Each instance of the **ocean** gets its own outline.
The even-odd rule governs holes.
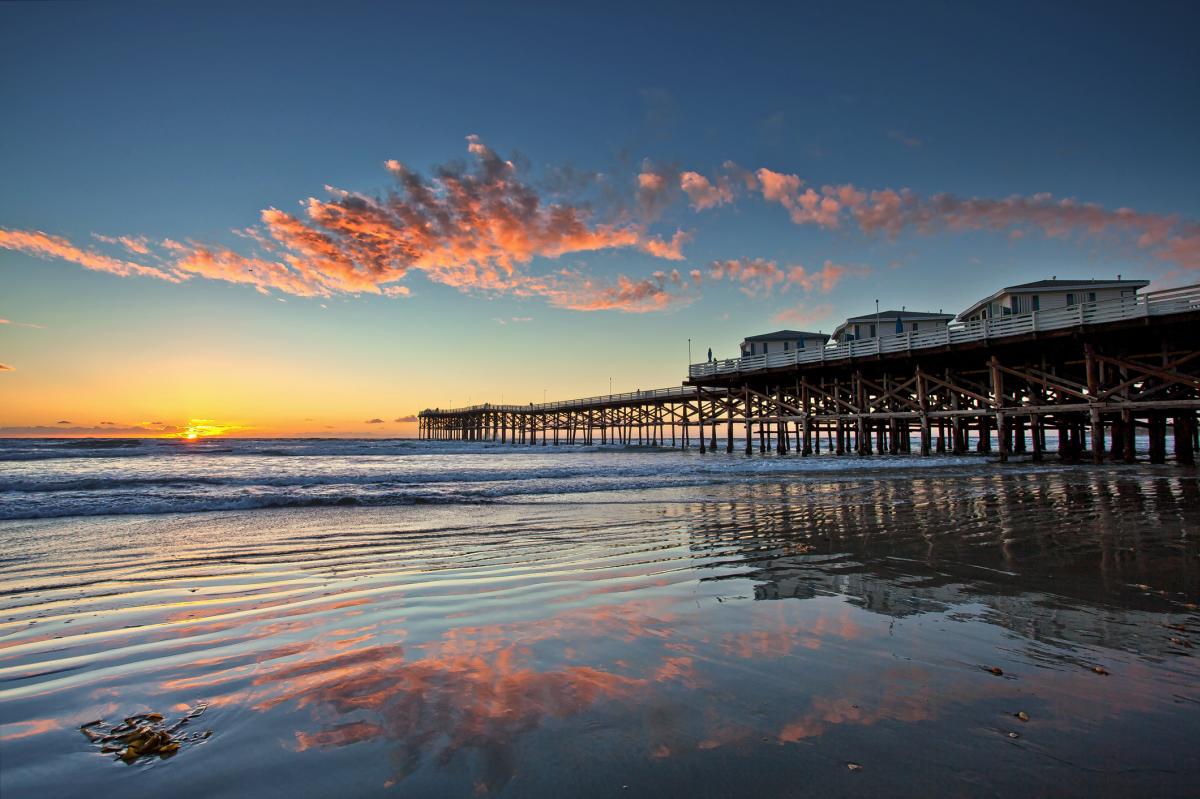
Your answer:
[[[1193,796],[1200,768],[1200,485],[1196,470],[1168,466],[998,464],[986,458],[784,457],[641,448],[524,447],[415,440],[205,440],[0,440],[0,793],[7,799],[147,793],[177,797],[516,796],[1070,796]],[[107,730],[136,714],[161,714],[179,748],[123,760],[79,728]]]

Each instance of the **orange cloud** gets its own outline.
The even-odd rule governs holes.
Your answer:
[[[63,237],[55,236],[39,231],[25,231],[0,228],[0,248],[18,251],[42,258],[55,258],[78,264],[89,270],[106,272],[122,276],[140,275],[153,277],[178,283],[182,277],[152,266],[147,266],[112,257],[90,250],[81,249]]]
[[[636,180],[637,185],[636,196],[638,208],[643,220],[648,222],[657,219],[677,195],[676,185],[678,184],[677,170],[673,167],[657,166],[646,159]]]
[[[635,248],[664,260],[683,260],[682,246],[691,236],[679,230],[670,240],[647,234],[643,226],[620,222],[593,222],[586,210],[566,203],[546,203],[536,190],[522,181],[513,162],[502,159],[476,136],[469,136],[468,151],[475,159],[471,166],[443,166],[428,180],[393,159],[384,163],[399,187],[385,197],[372,197],[327,187],[330,200],[307,199],[299,216],[270,207],[261,213],[261,227],[238,231],[266,255],[243,254],[222,246],[169,240],[153,243],[143,237],[96,237],[163,264],[155,267],[76,247],[66,239],[40,232],[0,229],[0,247],[68,261],[111,274],[151,276],[174,282],[200,277],[250,286],[263,293],[274,291],[302,297],[327,297],[339,294],[368,293],[394,297],[409,295],[410,287],[397,284],[415,269],[434,282],[468,291],[521,292],[531,278],[523,270],[535,257],[556,258],[571,254],[617,248]],[[667,200],[675,178],[670,171],[648,171],[639,177],[639,197],[650,215]],[[620,279],[610,299],[618,303],[632,291],[639,306],[657,296],[649,282]]]
[[[682,245],[691,239],[693,235],[678,229],[669,241],[665,241],[658,237],[647,239],[642,245],[642,249],[655,257],[667,260],[685,260],[682,251]]]

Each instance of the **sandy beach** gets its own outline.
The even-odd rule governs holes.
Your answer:
[[[261,443],[238,453],[120,456],[127,479],[152,480],[155,458],[208,458],[191,487],[188,466],[170,461],[180,508],[194,509],[198,491],[244,499],[258,491],[332,491],[327,505],[147,513],[136,505],[137,486],[102,483],[110,457],[39,460],[44,495],[90,492],[110,513],[1,521],[0,714],[5,797],[161,792],[178,797],[345,795],[649,796],[808,792],[824,795],[1186,796],[1200,776],[1200,673],[1192,647],[1200,641],[1199,484],[1190,470],[934,463],[898,458],[864,469],[822,459],[715,457],[703,483],[677,485],[672,477],[690,454],[658,451],[516,453],[414,446],[404,458],[353,448],[321,458],[321,474],[378,474],[384,467],[425,475],[443,498],[339,505],[354,483],[317,482],[306,456]],[[80,734],[79,725],[147,712],[177,718],[206,705],[185,727],[197,733],[169,758],[123,763]],[[556,492],[528,491],[523,469],[547,475],[574,463]],[[270,479],[238,483],[239,468],[261,473],[263,459],[274,459]],[[511,473],[501,482],[477,473],[480,457]]]

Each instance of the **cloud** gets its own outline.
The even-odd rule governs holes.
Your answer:
[[[528,290],[546,298],[556,307],[580,311],[615,310],[630,313],[643,313],[663,310],[688,304],[695,299],[690,286],[676,269],[669,273],[658,272],[646,279],[632,279],[624,275],[618,275],[615,281],[598,279],[568,270],[563,270],[535,284],[530,284]]]
[[[734,198],[733,186],[725,177],[718,178],[715,184],[702,175],[696,172],[687,171],[680,174],[680,188],[687,195],[694,210],[705,210],[732,202]]]
[[[78,264],[89,270],[105,272],[121,276],[148,276],[179,283],[183,278],[173,273],[151,266],[146,266],[105,255],[90,249],[86,250],[77,247],[65,238],[48,234],[41,231],[25,231],[0,228],[0,248],[20,251],[41,258],[54,258]]]
[[[797,224],[812,223],[824,228],[837,228],[839,224],[839,214],[843,206],[836,196],[825,192],[819,193],[810,188],[800,191],[804,182],[797,175],[778,173],[766,168],[761,168],[755,172],[762,195],[769,202],[777,202],[786,208],[792,221]]]
[[[15,371],[15,367],[8,364],[0,363],[0,371]]]
[[[158,265],[131,261],[75,246],[67,239],[42,232],[0,229],[0,247],[48,258],[57,258],[110,274],[151,276],[176,283],[198,277],[250,286],[261,292],[325,298],[340,294],[409,295],[410,287],[398,283],[417,270],[432,282],[467,291],[512,293],[528,283],[527,266],[537,257],[552,259],[571,254],[629,247],[669,260],[682,260],[681,245],[688,236],[679,232],[669,242],[647,233],[644,226],[617,220],[594,220],[584,205],[544,201],[536,189],[522,179],[512,161],[502,159],[475,135],[466,142],[472,162],[438,167],[428,179],[393,159],[384,163],[397,185],[383,198],[327,187],[328,199],[308,198],[297,215],[270,207],[260,213],[260,226],[241,230],[239,235],[257,247],[258,252],[244,253],[223,246],[170,239],[154,242],[141,237],[97,237],[102,242],[119,244]],[[666,169],[660,188],[654,171],[640,182],[639,199],[651,215],[668,197],[676,173]]]
[[[364,421],[365,424],[380,424],[384,423],[384,420],[380,418],[374,418]]]
[[[789,324],[801,326],[828,319],[832,312],[832,306],[826,303],[813,306],[799,305],[779,311],[772,316],[772,321],[783,324]]]
[[[678,169],[673,166],[657,166],[647,159],[643,163],[642,168],[636,178],[636,198],[638,209],[642,219],[648,222],[656,220],[677,196],[679,176]]]
[[[45,329],[44,325],[29,323],[15,322],[8,319],[0,318],[0,325],[10,325],[14,327],[18,327],[38,329]]]
[[[419,418],[415,415],[408,415],[395,418],[393,421],[397,423],[412,423],[417,421]]]
[[[907,189],[863,190],[851,184],[822,186],[819,192],[811,188],[801,190],[804,182],[796,175],[777,173],[764,168],[755,172],[763,199],[783,205],[794,223],[837,229],[848,218],[865,234],[894,238],[909,231],[928,236],[941,232],[980,231],[1003,233],[1015,241],[1034,231],[1047,238],[1116,240],[1124,242],[1156,258],[1189,269],[1200,269],[1200,223],[1181,219],[1176,216],[1141,212],[1123,207],[1114,209],[1044,193],[999,199],[975,197],[964,198],[944,193],[923,197]]]
[[[136,425],[118,425],[111,422],[105,422],[95,426],[66,426],[72,423],[60,421],[54,425],[20,426],[0,427],[0,436],[62,436],[117,435],[145,436],[149,435],[158,436],[179,432],[179,427],[172,425],[152,427],[144,423]]]
[[[69,425],[73,424],[71,421],[67,420],[60,420],[55,423],[58,425]]]
[[[727,280],[740,284],[740,290],[748,296],[769,295],[777,285],[784,284],[788,280],[787,270],[779,267],[774,260],[757,259],[733,259],[711,262],[709,269],[709,277],[714,280]]]
[[[533,321],[533,317],[514,317],[516,316],[508,318],[494,318],[494,321],[501,325],[515,324],[528,323]]]
[[[682,245],[691,240],[693,234],[678,229],[669,241],[665,241],[658,237],[648,239],[640,246],[644,251],[658,258],[666,260],[685,260],[682,251]]]
[[[888,137],[900,143],[910,149],[920,148],[923,144],[922,140],[913,136],[908,135],[904,131],[897,129],[892,129],[887,132]]]
[[[870,267],[836,264],[827,259],[819,270],[811,271],[800,265],[790,267],[788,273],[788,283],[799,285],[807,292],[818,291],[822,293],[827,293],[833,290],[842,279],[847,276],[864,276],[870,272]]]
[[[774,260],[757,259],[732,259],[712,262],[709,267],[708,278],[716,281],[725,280],[738,284],[741,291],[748,296],[768,296],[779,286],[784,292],[795,286],[807,293],[829,293],[846,275],[861,276],[871,271],[867,267],[842,265],[826,260],[820,269],[811,270],[799,264],[781,267]]]
[[[149,239],[144,236],[130,236],[110,237],[97,234],[93,234],[94,238],[105,243],[123,246],[129,252],[136,255],[148,255],[151,253]]]

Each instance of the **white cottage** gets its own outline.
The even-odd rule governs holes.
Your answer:
[[[827,334],[790,330],[781,330],[771,333],[749,336],[742,341],[740,347],[742,356],[762,355],[796,350],[819,349],[825,346],[829,338]]]
[[[977,302],[958,315],[959,321],[971,321],[989,318],[999,318],[1014,314],[1068,307],[1086,303],[1134,297],[1137,291],[1149,285],[1147,280],[1123,280],[1119,278],[1115,280],[1060,280],[1055,278],[1006,287]]]
[[[901,310],[888,310],[850,318],[834,330],[832,337],[836,343],[874,338],[911,332],[928,332],[945,329],[954,316],[950,314]]]

